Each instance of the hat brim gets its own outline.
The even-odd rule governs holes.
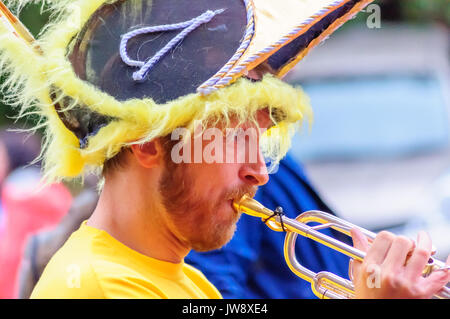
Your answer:
[[[217,89],[227,86],[243,76],[248,76],[252,70],[259,68],[261,73],[271,73],[281,78],[306,56],[310,50],[316,46],[374,0],[285,0],[281,6],[279,2],[268,0],[253,0],[251,9],[254,15],[255,31],[251,42],[247,49],[226,73],[220,73],[215,76],[215,81],[210,81],[199,87],[199,92],[206,94]]]

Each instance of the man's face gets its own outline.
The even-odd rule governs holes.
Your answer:
[[[194,138],[191,139],[190,147],[191,153],[190,159],[194,159],[195,147],[201,145],[201,151],[212,150],[212,143],[217,143],[212,153],[217,161],[212,162],[205,158],[201,161],[175,164],[173,160],[174,154],[166,154],[166,166],[160,182],[160,191],[167,214],[167,221],[178,238],[191,248],[198,251],[207,251],[220,248],[232,238],[240,215],[232,206],[233,201],[247,194],[254,196],[258,186],[265,184],[268,180],[267,168],[259,147],[259,138],[262,132],[253,125],[249,124],[239,127],[243,130],[230,129],[221,131],[225,134],[216,134],[214,139],[202,139],[201,143],[195,143]],[[261,112],[258,116],[258,124],[263,129],[270,126],[270,121],[267,113]],[[206,130],[202,137],[208,135]],[[211,153],[203,153],[204,157]]]

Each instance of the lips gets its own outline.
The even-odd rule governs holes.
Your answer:
[[[226,198],[226,199],[229,203],[230,206],[236,214],[240,215],[242,213],[236,209],[234,203],[234,202],[238,202],[244,195],[246,195],[252,198],[256,195],[257,187],[250,187],[248,188],[244,188],[238,189],[234,192],[230,192]]]

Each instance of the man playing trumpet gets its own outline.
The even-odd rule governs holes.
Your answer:
[[[183,262],[190,249],[205,251],[221,247],[232,237],[240,213],[233,208],[233,203],[245,194],[254,195],[258,186],[269,182],[267,159],[274,166],[289,149],[291,136],[298,123],[311,118],[309,103],[303,91],[278,80],[316,45],[371,1],[367,0],[287,0],[280,2],[269,0],[169,0],[145,1],[64,0],[54,2],[55,19],[38,40],[29,42],[17,29],[0,26],[1,61],[10,77],[7,98],[24,108],[35,107],[42,113],[47,131],[44,155],[44,168],[49,181],[75,178],[90,170],[101,171],[104,181],[98,204],[93,214],[68,240],[50,261],[32,294],[32,298],[221,298],[220,293],[199,271]],[[417,270],[424,267],[432,245],[426,234],[421,234],[410,258],[411,242],[387,233],[380,233],[370,248],[362,235],[354,231],[355,246],[368,252],[363,264],[355,266],[356,298],[429,298],[449,281],[448,271],[440,271],[424,279]],[[363,284],[368,276],[366,269],[372,264],[379,265],[382,271],[381,289],[369,290]]]

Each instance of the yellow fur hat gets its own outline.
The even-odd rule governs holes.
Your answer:
[[[242,123],[254,119],[257,110],[268,108],[276,125],[264,134],[264,154],[276,162],[284,156],[289,147],[292,134],[302,119],[312,119],[308,98],[301,89],[292,87],[279,79],[299,61],[315,46],[373,0],[94,0],[45,0],[52,12],[51,21],[37,39],[32,38],[20,21],[0,2],[0,71],[9,76],[3,86],[7,102],[21,108],[21,114],[36,112],[43,116],[39,127],[46,127],[46,138],[43,153],[46,176],[51,180],[75,178],[90,170],[101,168],[104,162],[117,154],[122,147],[134,143],[141,143],[168,134],[178,127],[192,127],[195,120],[206,124],[213,119],[226,119],[233,115]],[[5,1],[7,7],[19,10],[30,0]]]

